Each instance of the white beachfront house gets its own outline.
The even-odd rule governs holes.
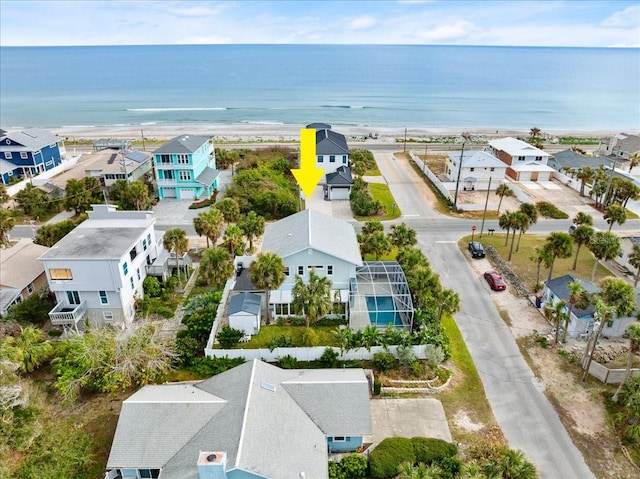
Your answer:
[[[154,229],[155,219],[150,211],[118,211],[114,205],[93,205],[93,211],[89,211],[89,218],[63,238],[39,258],[43,264],[50,290],[56,295],[57,305],[48,313],[53,324],[77,330],[82,329],[86,319],[90,325],[113,324],[123,328],[134,320],[134,308],[136,299],[143,297],[143,281],[146,276],[146,266],[152,264],[164,248]]]
[[[482,190],[486,191],[489,188],[494,191],[502,182],[505,176],[507,168],[506,164],[487,152],[480,150],[467,150],[462,153],[459,151],[454,151],[449,154],[445,164],[445,169],[450,181],[456,182],[459,177],[460,181],[459,186],[462,191]]]
[[[498,139],[489,141],[489,146],[488,151],[504,163],[507,167],[506,174],[512,179],[516,181],[549,181],[553,176],[554,169],[547,165],[550,154],[539,149],[528,143],[511,137],[506,138]]]
[[[325,170],[325,175],[335,172],[340,166],[348,166],[349,162],[349,148],[347,144],[345,136],[332,130],[330,125],[323,123],[313,123],[306,126],[307,128],[316,130],[316,167]]]

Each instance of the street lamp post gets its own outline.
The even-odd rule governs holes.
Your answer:
[[[457,205],[459,186],[461,173],[463,156],[466,142],[468,137],[466,134],[462,134],[463,138],[462,148],[459,161],[457,176],[453,208],[454,212],[457,212]]]
[[[489,177],[488,187],[487,188],[487,192],[484,209],[481,227],[480,233],[479,237],[482,238],[483,230],[487,211],[489,195],[490,193],[490,189],[492,178],[493,177]]]

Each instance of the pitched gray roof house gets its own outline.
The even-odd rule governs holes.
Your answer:
[[[243,292],[232,297],[229,303],[228,310],[228,316],[240,312],[244,312],[252,314],[258,314],[260,310],[261,298],[258,294],[247,292]]]
[[[575,277],[569,274],[566,274],[546,282],[545,287],[549,289],[558,299],[568,302],[569,294],[568,284],[576,280],[581,283],[583,288],[590,294],[594,294],[602,291],[590,281],[582,278]],[[584,310],[574,307],[572,313],[577,317],[581,317],[593,314],[595,310],[591,304]]]
[[[566,149],[555,153],[548,159],[548,165],[561,172],[562,168],[571,168],[578,169],[586,167],[596,168],[601,165],[606,166],[611,166],[611,161],[610,159],[598,156],[586,156],[570,149]]]
[[[326,176],[326,181],[327,185],[332,186],[350,186],[353,184],[353,180],[351,172],[349,166],[339,166],[335,172],[329,173]]]
[[[316,155],[349,155],[349,149],[344,135],[337,133],[331,129],[330,125],[322,123],[314,123],[307,125],[307,128],[316,129]]]
[[[359,434],[371,434],[368,382],[362,369],[320,370],[284,370],[257,360],[253,360],[202,382],[146,386],[124,401],[107,465],[107,469],[140,468],[160,469],[159,479],[199,479],[197,461],[203,451],[221,453],[226,459],[226,471],[245,471],[267,478],[301,477],[324,478],[328,476],[327,435],[348,435],[348,431],[355,431]]]
[[[262,251],[271,251],[284,258],[309,248],[311,248],[344,260],[356,265],[363,265],[354,227],[349,223],[321,213],[315,210],[308,209],[266,225],[262,247]]]
[[[154,154],[186,154],[193,153],[199,149],[202,145],[206,143],[211,139],[209,136],[187,135],[181,135],[170,140],[154,151]]]
[[[64,139],[45,130],[33,128],[20,131],[10,132],[5,132],[0,139],[0,151],[33,151],[38,150],[46,146],[54,144],[63,141]],[[6,146],[4,139],[9,139],[13,144]]]

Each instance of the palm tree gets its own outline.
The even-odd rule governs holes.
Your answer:
[[[200,236],[205,236],[207,240],[207,249],[210,245],[210,241],[213,246],[215,246],[224,226],[224,217],[220,210],[212,208],[204,212],[199,213],[193,220],[195,232]]]
[[[445,313],[450,314],[454,314],[460,310],[460,298],[458,294],[452,289],[445,288],[439,291],[438,298],[438,307],[437,322],[435,328],[438,332],[441,321],[442,315]]]
[[[309,328],[311,324],[316,322],[328,314],[332,309],[333,303],[331,295],[331,282],[328,277],[320,276],[312,269],[309,273],[309,281],[305,284],[302,276],[296,276],[294,285],[292,291],[292,301],[291,305],[296,314],[304,314],[306,322],[306,327]]]
[[[496,460],[485,462],[485,473],[487,477],[496,477],[504,479],[535,479],[539,478],[536,468],[531,462],[527,460],[523,452],[518,450],[514,450],[503,446],[498,449]]]
[[[179,263],[179,258],[188,250],[188,240],[186,235],[186,231],[181,228],[171,228],[165,232],[163,239],[163,245],[166,250],[175,254],[176,266],[176,273],[179,279],[180,278]]]
[[[587,166],[580,169],[577,173],[577,178],[581,181],[580,188],[580,195],[585,196],[584,192],[585,184],[588,182],[592,181],[595,175],[595,171],[590,167]]]
[[[221,211],[223,215],[224,219],[227,224],[238,221],[240,217],[240,210],[238,202],[234,198],[228,197],[224,198],[213,205],[213,207]]]
[[[43,365],[53,357],[54,349],[50,342],[45,340],[44,332],[40,329],[34,326],[28,326],[22,329],[17,337],[8,336],[0,344],[0,357],[4,359],[18,364],[21,372],[31,372]]]
[[[559,340],[559,334],[560,324],[564,323],[566,324],[567,315],[565,311],[566,303],[563,299],[550,306],[545,306],[544,311],[544,316],[554,324],[555,330],[555,344],[558,344]]]
[[[531,219],[526,213],[519,211],[513,212],[514,229],[514,233],[512,237],[511,247],[509,252],[508,261],[511,261],[516,230],[519,231],[517,247],[516,248],[516,253],[519,249],[520,239],[522,235],[529,227],[531,223]]]
[[[562,343],[566,342],[566,338],[572,312],[574,307],[583,310],[589,306],[590,302],[590,296],[579,280],[574,280],[568,284],[568,291],[569,295],[568,300],[568,310],[566,315],[562,339]]]
[[[541,133],[541,131],[540,129],[536,127],[532,127],[530,130],[530,137],[532,138],[536,138],[540,137]]]
[[[391,231],[389,234],[389,238],[392,245],[398,248],[409,246],[415,246],[417,242],[416,233],[415,229],[408,227],[403,221],[403,223],[391,226]]]
[[[351,330],[347,327],[340,327],[335,329],[333,334],[337,341],[340,348],[341,354],[343,354],[351,349],[353,334]]]
[[[224,248],[218,247],[205,249],[200,262],[200,274],[209,284],[213,283],[218,290],[221,286],[234,272],[234,266],[233,259],[229,253]]]
[[[399,249],[395,260],[398,262],[405,273],[407,275],[418,266],[425,266],[429,264],[423,252],[419,248],[413,247],[404,247]]]
[[[573,264],[572,269],[574,272],[577,268],[577,263],[580,250],[583,245],[588,245],[593,238],[594,234],[594,229],[590,226],[586,224],[580,224],[575,230],[572,235],[573,241],[577,246]]]
[[[141,181],[134,181],[127,185],[124,195],[127,202],[133,205],[135,210],[139,211],[148,208],[151,202],[147,185]]]
[[[549,270],[548,281],[551,280],[555,261],[558,258],[569,258],[572,254],[572,241],[571,237],[568,233],[560,232],[552,232],[547,238],[544,246],[549,252],[552,258]]]
[[[593,224],[593,217],[589,214],[585,212],[578,212],[572,221],[576,226],[585,225],[592,226]]]
[[[640,244],[635,244],[632,246],[632,250],[628,257],[629,264],[636,268],[636,272],[634,276],[634,287],[637,287],[640,279]]]
[[[500,196],[499,205],[498,204],[497,214],[500,215],[500,209],[502,201],[505,196],[508,197],[512,197],[514,196],[514,192],[506,183],[502,183],[495,189],[495,194]]]
[[[616,204],[612,204],[606,208],[605,212],[603,217],[609,225],[608,231],[611,231],[613,224],[616,223],[621,225],[626,222],[627,216],[625,208],[620,205]]]
[[[540,286],[540,270],[543,263],[546,268],[550,267],[552,262],[553,258],[550,252],[547,248],[543,247],[535,247],[535,254],[529,259],[537,264],[536,287]]]
[[[368,325],[362,330],[361,339],[361,344],[369,353],[372,347],[380,344],[382,340],[382,334],[380,330],[376,326],[372,325]]]
[[[585,381],[588,376],[590,366],[596,346],[604,328],[605,323],[610,324],[616,316],[618,318],[630,315],[636,308],[636,294],[632,285],[620,278],[608,277],[603,280],[601,293],[595,296],[593,302],[600,324],[596,333],[593,338],[589,341],[585,350],[585,356],[588,355],[582,380]]]
[[[510,231],[514,226],[513,214],[515,214],[508,210],[499,217],[499,224],[500,228],[506,230],[505,247],[508,243],[509,235]]]
[[[631,173],[632,169],[637,166],[640,165],[640,152],[636,152],[629,156],[629,173]]]
[[[618,236],[610,232],[596,232],[593,236],[592,240],[589,244],[589,248],[596,259],[591,274],[591,281],[594,281],[597,266],[599,261],[608,261],[614,258],[620,254],[621,250],[620,240]]]
[[[15,224],[15,218],[12,213],[8,210],[0,208],[0,246],[5,246],[8,242],[8,233],[14,228]]]
[[[612,398],[613,402],[616,403],[623,386],[628,380],[630,377],[633,360],[634,355],[640,350],[640,325],[636,324],[632,324],[628,326],[627,331],[629,337],[630,343],[626,370],[624,379],[621,381]]]
[[[258,215],[255,211],[250,211],[239,220],[238,225],[241,228],[248,240],[250,249],[253,250],[253,239],[260,236],[264,233],[265,227],[265,221],[263,217]]]
[[[378,231],[368,235],[361,233],[357,235],[357,238],[360,246],[361,254],[364,256],[368,254],[374,254],[376,261],[383,255],[388,253],[391,251],[392,247],[391,243],[386,235],[382,232]]]
[[[536,224],[538,219],[538,211],[536,205],[532,203],[522,203],[519,208],[519,211],[523,213],[528,216],[530,220],[530,224]]]
[[[440,284],[438,275],[434,273],[430,266],[421,266],[412,271],[407,278],[407,280],[412,297],[415,306],[423,309],[427,307],[433,297],[435,292],[439,290]]]
[[[241,255],[244,251],[245,244],[243,242],[244,234],[242,230],[238,225],[234,224],[229,224],[226,229],[223,238],[224,243],[228,246],[230,254],[235,254],[238,247],[242,247]]]
[[[259,289],[265,290],[267,306],[267,310],[266,325],[270,324],[270,291],[279,288],[285,279],[284,268],[284,264],[281,257],[274,253],[267,252],[265,253],[260,253],[255,261],[251,263],[249,270],[252,284]]]

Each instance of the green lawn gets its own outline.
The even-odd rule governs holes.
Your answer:
[[[378,168],[374,168],[372,169],[366,170],[363,176],[381,176],[381,173]]]
[[[382,255],[379,259],[379,261],[395,261],[397,256],[398,251],[398,247],[393,247],[391,251],[387,254],[386,255]],[[364,261],[375,261],[376,259],[374,255],[372,254],[368,254],[364,255]]]
[[[275,338],[283,335],[287,338],[291,338],[295,346],[304,346],[303,336],[308,329],[304,326],[295,326],[287,325],[283,326],[273,325],[262,326],[258,335],[252,336],[251,340],[238,346],[247,349],[251,349],[268,348],[271,341]],[[333,334],[337,326],[313,326],[311,329],[316,335],[315,345],[330,346],[339,346]]]
[[[369,190],[375,200],[380,200],[385,207],[386,213],[384,216],[372,216],[368,217],[360,216],[355,216],[355,219],[359,221],[364,221],[375,220],[382,221],[395,219],[401,216],[401,212],[395,201],[387,184],[377,183],[369,183]]]
[[[544,244],[547,235],[540,235],[524,234],[521,239],[519,252],[515,252],[518,240],[516,236],[511,263],[511,267],[529,289],[533,289],[536,280],[537,264],[529,259],[535,254],[535,248]],[[586,279],[590,278],[595,259],[587,247],[583,246],[580,250],[576,271],[572,271],[573,257],[565,259],[557,259],[554,264],[553,277],[558,277],[566,274],[570,274]],[[503,259],[507,260],[511,241],[511,234],[509,238],[509,245],[504,246],[506,234],[497,232],[490,236],[485,233],[481,239],[476,233],[474,240],[480,241],[485,247],[491,245],[497,250]],[[603,279],[612,274],[600,263],[597,268],[594,283],[598,284]],[[468,242],[472,239],[470,235],[461,239],[459,243],[460,248],[466,251]],[[541,266],[540,273],[540,283],[544,282],[548,276],[549,270]]]

